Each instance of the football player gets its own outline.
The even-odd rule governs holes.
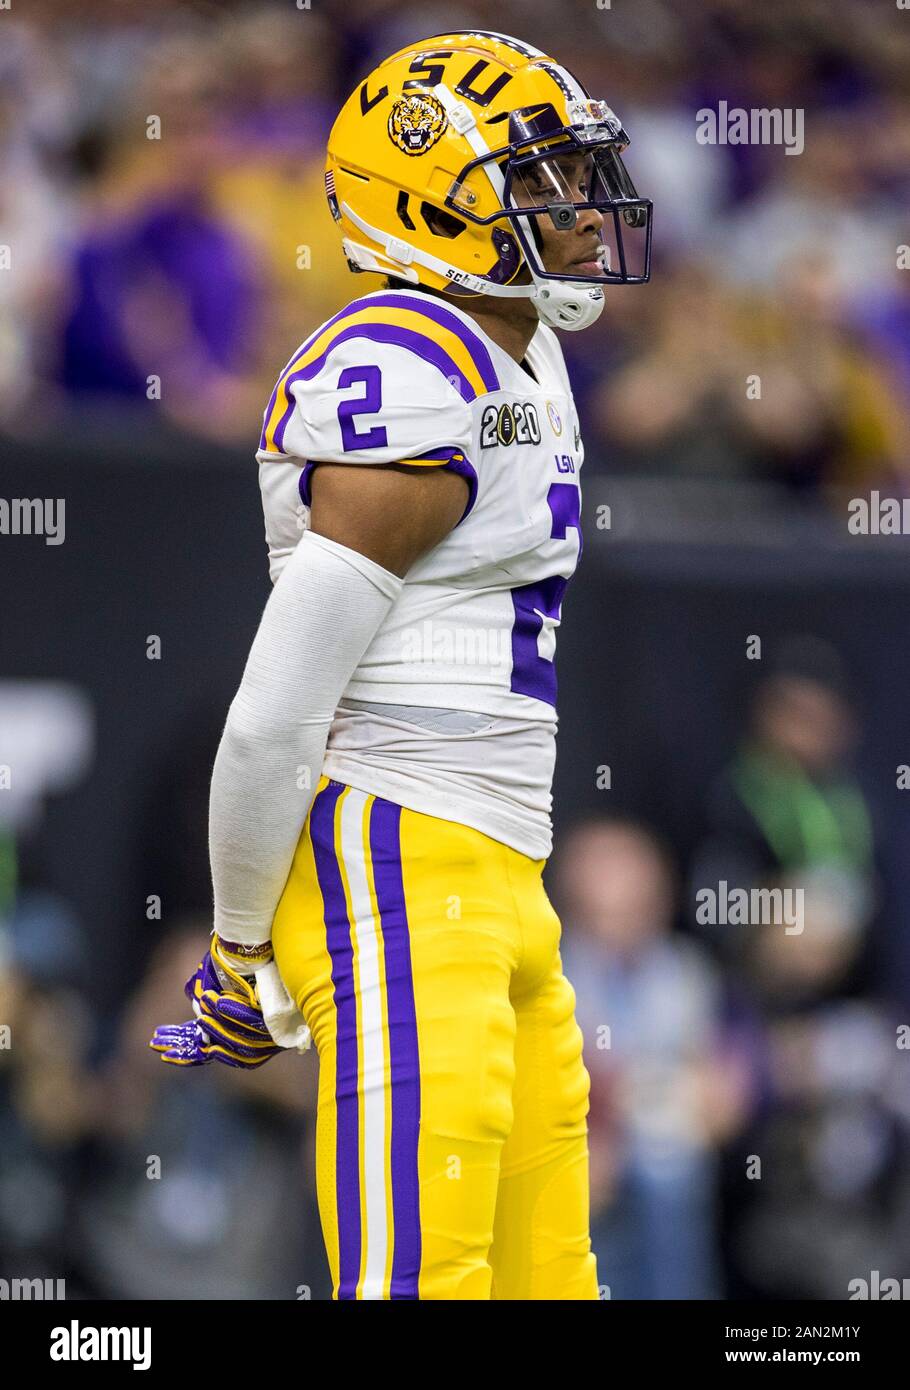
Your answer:
[[[337,1299],[596,1299],[598,1290],[588,1226],[587,1078],[571,988],[561,970],[558,921],[540,878],[551,847],[550,806],[556,732],[554,651],[563,595],[581,551],[579,475],[584,448],[556,330],[584,330],[603,310],[604,285],[648,280],[651,203],[638,197],[621,160],[628,139],[617,117],[551,57],[504,34],[459,31],[400,50],[357,86],[332,127],[325,188],[351,270],[381,273],[386,286],[354,300],[295,350],[268,401],[258,457],[273,586],[213,767],[210,819],[215,931],[211,953],[188,986],[196,1021],[157,1033],[152,1045],[178,1066],[218,1060],[251,1067],[312,1034],[320,1058],[316,1186]]]

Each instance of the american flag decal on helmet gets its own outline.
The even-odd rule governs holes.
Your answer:
[[[333,169],[325,172],[325,189],[326,195],[333,218],[337,221],[341,221],[341,216],[338,204],[335,187],[335,177]]]

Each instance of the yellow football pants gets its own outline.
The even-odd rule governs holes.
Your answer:
[[[311,1028],[320,1063],[316,1187],[336,1299],[597,1299],[598,1292],[589,1236],[587,1114],[589,1084],[571,987],[562,972],[558,948],[560,924],[541,883],[543,861],[535,861],[467,826],[427,816],[323,778],[313,803],[274,923],[273,938],[279,970]]]

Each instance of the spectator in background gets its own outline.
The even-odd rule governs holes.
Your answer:
[[[721,1297],[715,1208],[718,1146],[742,1125],[749,1103],[749,1063],[724,1026],[724,1003],[717,974],[698,946],[670,932],[676,907],[676,883],[666,855],[648,832],[630,823],[595,821],[578,826],[567,838],[558,859],[557,897],[564,926],[564,962],[577,994],[577,1009],[592,1086],[590,1124],[593,1238],[600,1278],[614,1298],[708,1299]]]
[[[701,889],[771,887],[799,887],[810,903],[819,896],[811,917],[815,931],[785,935],[790,983],[797,961],[815,948],[843,955],[845,967],[858,953],[874,904],[873,834],[869,809],[849,762],[858,729],[839,657],[826,643],[802,637],[786,645],[753,697],[748,730],[735,756],[713,787],[707,806],[708,834],[694,858],[691,873],[692,901]],[[759,1000],[775,995],[774,980],[784,927],[778,922],[701,927]]]
[[[199,1088],[193,1077],[165,1072],[147,1046],[153,1021],[186,1006],[173,992],[174,972],[190,977],[198,961],[207,926],[194,920],[159,937],[110,1046],[86,996],[91,966],[83,934],[64,900],[44,888],[28,865],[13,883],[11,840],[0,839],[0,1022],[4,1030],[0,1061],[0,1277],[64,1280],[67,1298],[327,1298],[331,1288],[314,1204],[305,1199],[307,1166],[312,1170],[316,1072],[309,1059],[290,1053],[267,1069],[249,1074],[212,1068],[212,1086]]]
[[[257,311],[264,312],[262,275],[252,248],[219,217],[212,200],[212,177],[230,156],[219,131],[219,73],[208,70],[209,39],[187,35],[177,42],[162,43],[129,107],[122,114],[116,139],[111,139],[91,170],[83,232],[73,252],[71,300],[63,315],[61,377],[67,390],[102,400],[119,397],[143,402],[160,400],[162,413],[184,426],[217,438],[236,436],[241,419],[250,419],[255,389],[247,380],[256,363]],[[146,138],[150,112],[161,121],[161,138]],[[149,378],[158,381],[157,395],[149,395]]]
[[[874,484],[908,474],[904,448],[910,423],[910,395],[903,397],[887,356],[865,349],[849,322],[848,301],[830,247],[824,249],[808,248],[782,263],[773,292],[743,304],[740,319],[744,350],[761,384],[761,401],[748,399],[744,390],[739,393],[739,418],[766,475],[794,486],[817,487],[838,483]]]
[[[906,487],[910,400],[902,335],[907,272],[894,270],[908,188],[910,105],[902,89],[909,39],[880,11],[832,1],[822,13],[780,3],[758,10],[741,0],[710,1],[684,16],[665,0],[619,14],[576,0],[565,10],[510,0],[495,26],[522,32],[529,25],[542,48],[570,37],[570,67],[613,102],[633,133],[629,166],[643,189],[662,190],[655,225],[655,280],[645,297],[614,290],[590,345],[565,341],[585,425],[588,469],[696,476],[767,478],[810,490],[835,482]],[[274,365],[348,297],[352,286],[325,207],[321,165],[333,104],[348,94],[375,54],[413,37],[414,6],[401,0],[357,0],[312,11],[241,1],[211,14],[177,0],[138,15],[106,2],[81,7],[76,18],[50,0],[24,23],[10,16],[2,58],[10,97],[0,101],[0,230],[15,250],[14,274],[0,276],[0,393],[5,429],[50,430],[70,405],[152,416],[222,443],[250,442],[273,382]],[[695,139],[696,111],[722,98],[735,105],[806,110],[806,148],[797,158],[772,145],[701,145]],[[457,12],[438,4],[423,14],[427,30],[490,25],[488,0],[463,0]],[[746,376],[762,377],[761,401],[746,397]],[[149,114],[162,118],[161,140],[145,138]],[[361,275],[358,292],[380,288],[378,277]],[[150,376],[161,380],[161,399],[148,398]]]
[[[910,263],[904,269],[894,269],[891,282],[884,292],[850,305],[850,318],[858,340],[879,363],[885,364],[892,399],[900,404],[901,410],[897,420],[899,438],[892,478],[885,480],[891,484],[890,493],[896,487],[906,494],[910,489],[910,468],[906,465],[910,455],[910,429],[907,406],[910,401]],[[910,262],[910,248],[898,253]],[[907,247],[907,239],[901,246]]]
[[[219,26],[199,26],[178,15],[175,35],[157,35],[144,45],[141,79],[110,95],[69,152],[80,180],[81,226],[64,266],[69,284],[59,312],[59,381],[73,397],[109,408],[133,402],[147,414],[149,400],[169,422],[222,443],[254,439],[273,380],[275,354],[287,355],[349,295],[349,273],[336,244],[324,194],[324,152],[334,100],[333,32],[319,16],[259,9],[227,16]],[[160,138],[148,138],[150,116],[160,120]],[[380,284],[376,277],[364,277],[363,293]]]
[[[214,62],[223,73],[231,95],[222,112],[222,137],[231,157],[220,165],[212,185],[213,203],[228,226],[254,248],[267,280],[268,293],[260,312],[267,312],[264,371],[273,373],[277,344],[279,358],[292,352],[311,330],[346,304],[354,291],[364,294],[381,287],[382,278],[363,274],[354,283],[340,248],[325,197],[324,173],[326,141],[340,97],[346,99],[361,74],[337,66],[341,33],[314,10],[307,13],[256,8],[221,27]],[[273,382],[266,383],[266,399]]]
[[[614,471],[690,477],[767,478],[795,489],[818,489],[835,482],[867,483],[907,476],[905,446],[910,433],[910,394],[904,395],[892,364],[861,345],[858,333],[843,323],[846,313],[829,256],[818,250],[782,265],[776,288],[755,295],[723,284],[707,263],[682,262],[664,271],[651,296],[648,314],[630,330],[615,313],[610,320],[621,336],[612,344],[612,368],[591,384],[587,409]],[[880,316],[878,334],[893,332],[892,319]]]
[[[91,1052],[97,1038],[87,995],[89,968],[86,941],[67,901],[44,887],[35,869],[34,842],[17,847],[4,834],[0,872],[0,1022],[3,1026],[0,1068],[0,1278],[21,1277],[65,1280],[68,1297],[89,1289],[79,1251],[72,1239],[86,1154],[102,1113],[101,1092],[91,1069]]]
[[[760,469],[740,424],[749,361],[735,327],[734,305],[707,266],[689,262],[661,276],[651,295],[647,318],[637,331],[628,359],[598,381],[589,398],[590,417],[613,471],[662,475],[732,477],[753,475]]]
[[[749,1130],[734,1138],[726,1154],[724,1191],[726,1248],[735,1296],[789,1299],[845,1299],[855,1278],[870,1280],[874,1268],[884,1277],[906,1278],[910,1272],[910,1117],[902,1051],[895,1045],[905,1018],[875,994],[856,989],[854,972],[865,943],[865,924],[850,893],[842,893],[837,881],[815,882],[807,893],[801,931],[788,935],[781,923],[752,924],[748,972],[754,998],[764,1017],[766,1042],[761,1101]]]
[[[304,1299],[329,1297],[331,1289],[313,1201],[305,1199],[307,1166],[312,1169],[316,1074],[311,1058],[290,1053],[252,1074],[214,1066],[204,1087],[191,1075],[161,1068],[147,1044],[155,1020],[186,1007],[174,988],[174,978],[189,977],[197,966],[208,924],[198,919],[187,919],[160,938],[127,1006],[114,1048],[100,1073],[106,1102],[93,1153],[92,1179],[80,1199],[78,1241],[101,1296],[146,1299]]]
[[[840,660],[828,644],[803,638],[787,645],[755,693],[744,743],[713,789],[707,810],[712,829],[693,860],[691,892],[789,888],[804,895],[797,921],[750,910],[742,924],[717,919],[698,928],[718,952],[731,986],[743,990],[764,1021],[768,1059],[760,1109],[749,1131],[730,1148],[726,1170],[728,1252],[740,1297],[847,1298],[851,1279],[870,1278],[873,1267],[888,1277],[906,1277],[910,1264],[910,1182],[907,1178],[910,1120],[895,1033],[901,1019],[863,979],[876,891],[871,816],[850,762],[858,722]]]
[[[736,1280],[735,1296],[788,1299],[846,1299],[855,1278],[910,1278],[910,1107],[907,1100],[905,1053],[896,1047],[897,1029],[906,1022],[873,997],[844,998],[844,978],[851,951],[831,935],[830,923],[812,919],[825,908],[817,896],[808,909],[804,934],[787,938],[779,931],[773,969],[765,973],[767,999],[775,1014],[768,1026],[768,1081],[756,1121],[732,1146],[726,1167],[727,1249]]]
[[[872,102],[842,108],[817,110],[808,130],[803,151],[791,158],[778,148],[779,167],[775,176],[756,196],[741,204],[724,227],[717,249],[730,282],[770,288],[780,285],[783,266],[809,256],[831,258],[840,296],[870,292],[887,282],[904,225],[897,202],[888,190],[877,186],[874,161],[856,157],[858,149],[873,148],[881,137],[885,113]]]
[[[64,251],[75,209],[71,193],[52,156],[67,138],[75,97],[67,78],[62,53],[52,41],[46,45],[31,25],[19,23],[14,15],[6,13],[0,55],[0,244],[10,260],[0,274],[0,424],[4,424],[26,405],[34,389],[39,364],[56,345],[48,327],[54,320],[54,307],[64,290]]]

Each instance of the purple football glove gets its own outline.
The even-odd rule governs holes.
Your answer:
[[[185,993],[192,1004],[196,1018],[182,1024],[157,1026],[149,1045],[162,1056],[163,1061],[176,1066],[197,1066],[216,1061],[229,1066],[249,1069],[259,1067],[283,1049],[272,1038],[266,1025],[254,985],[236,972],[223,958],[216,935],[210,949],[186,984]]]

